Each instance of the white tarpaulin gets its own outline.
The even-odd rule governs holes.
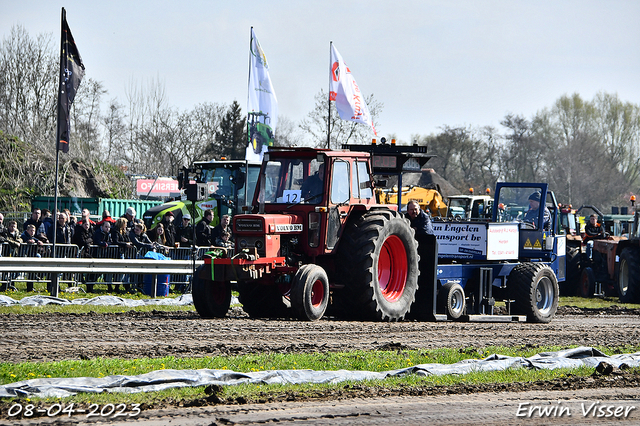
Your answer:
[[[157,391],[172,388],[214,385],[265,384],[334,383],[375,379],[382,379],[413,374],[425,376],[433,375],[462,374],[479,371],[494,371],[512,368],[547,369],[587,367],[596,367],[601,361],[618,368],[623,366],[634,367],[640,366],[640,353],[608,356],[597,350],[587,346],[555,352],[540,353],[528,358],[507,356],[495,354],[483,359],[471,359],[452,364],[422,364],[401,369],[381,372],[340,370],[336,371],[286,370],[261,371],[244,373],[225,370],[202,369],[198,370],[159,370],[135,376],[117,375],[100,378],[89,377],[69,378],[44,378],[27,380],[0,386],[0,398],[39,396],[40,397],[63,397],[73,395],[79,392],[118,392],[133,393]]]
[[[133,307],[149,305],[170,305],[181,306],[193,304],[192,294],[185,294],[174,298],[150,299],[127,299],[108,295],[89,298],[79,298],[70,300],[48,296],[40,295],[26,297],[20,300],[16,300],[8,296],[0,295],[0,306],[12,306],[16,305],[27,306],[42,306],[51,304],[58,305],[90,305],[113,306],[122,306]]]

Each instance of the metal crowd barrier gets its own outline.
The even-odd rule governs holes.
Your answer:
[[[12,249],[8,243],[2,243],[2,257],[27,257],[52,258],[52,244],[21,244],[19,248]],[[14,282],[19,281],[27,283],[27,291],[33,291],[33,286],[35,282],[50,282],[49,272],[43,269],[41,272],[33,273],[18,273],[2,274],[2,281],[6,282],[6,287],[15,289],[16,288]],[[79,250],[77,246],[73,244],[56,244],[55,249],[56,258],[77,258]],[[69,285],[75,285],[76,281],[74,274],[64,273],[59,281],[61,283],[66,283]],[[2,287],[5,287],[3,283]]]
[[[192,247],[178,247],[176,248],[172,248],[169,250],[166,256],[174,260],[192,260]],[[189,287],[191,275],[170,275],[169,285],[174,285],[176,290],[185,290]],[[210,250],[208,247],[196,247],[196,260],[202,260],[205,253]]]
[[[0,280],[8,286],[15,289],[14,282],[27,282],[27,291],[33,291],[33,283],[38,282],[51,282],[50,273],[64,273],[58,283],[67,283],[69,287],[84,283],[90,292],[96,284],[103,284],[110,287],[122,285],[126,290],[142,290],[142,276],[145,272],[129,270],[116,272],[109,268],[99,272],[57,271],[51,270],[46,266],[49,262],[40,262],[37,267],[31,262],[29,269],[21,270],[15,268],[10,272],[0,269]],[[134,247],[127,247],[111,246],[107,247],[91,246],[87,249],[79,249],[75,244],[55,244],[56,259],[69,259],[76,258],[89,260],[94,259],[142,259],[149,250],[145,249],[138,250]],[[2,243],[0,249],[1,257],[26,257],[46,259],[51,258],[52,244],[23,244],[16,250],[12,250],[8,243]],[[179,273],[172,269],[169,282],[177,290],[188,290],[191,274]],[[191,261],[192,253],[192,247],[178,247],[168,249],[164,254],[173,260],[186,261]],[[209,247],[196,247],[196,266],[201,265],[204,254],[209,251]]]

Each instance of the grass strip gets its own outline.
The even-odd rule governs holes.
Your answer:
[[[50,377],[103,377],[111,375],[137,375],[160,369],[227,369],[240,372],[295,369],[330,370],[356,370],[383,371],[404,368],[414,365],[432,363],[450,364],[467,359],[482,359],[494,353],[516,357],[529,357],[537,353],[567,349],[563,347],[539,347],[535,348],[522,346],[514,348],[497,347],[453,349],[449,348],[417,350],[375,351],[359,351],[335,353],[303,354],[260,354],[225,357],[182,358],[168,357],[154,359],[144,358],[128,360],[105,358],[51,362],[0,363],[0,384],[6,384],[28,379]],[[234,386],[224,386],[214,392],[218,401],[259,401],[282,400],[283,395],[304,395],[309,396],[337,392],[349,387],[368,387],[394,389],[411,387],[451,386],[460,384],[503,383],[530,383],[574,376],[583,377],[593,373],[593,368],[582,367],[578,369],[537,370],[511,369],[503,371],[477,372],[464,375],[395,377],[379,381],[349,382],[337,384],[265,385],[246,384]],[[152,406],[160,401],[172,401],[175,405],[186,404],[196,399],[205,397],[207,393],[203,387],[174,389],[158,392],[131,394],[83,394],[61,399],[67,402],[86,404],[127,403],[141,403]],[[595,348],[609,355],[638,352],[640,346],[600,347]],[[33,398],[33,400],[45,403],[58,399]]]

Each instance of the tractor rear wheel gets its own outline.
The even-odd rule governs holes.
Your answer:
[[[418,264],[417,243],[414,237],[414,230],[409,226],[409,221],[396,211],[381,209],[368,212],[348,225],[341,239],[338,257],[344,287],[336,296],[338,302],[347,315],[354,315],[363,319],[393,321],[402,320],[409,311],[414,300],[418,285]]]
[[[638,303],[640,300],[640,251],[636,248],[628,247],[623,249],[620,255],[618,278],[618,284],[617,288],[620,301],[624,303]]]
[[[527,315],[527,322],[546,323],[550,322],[557,310],[559,298],[559,291],[556,277],[552,269],[548,266],[544,264],[532,263],[523,263],[516,266],[509,275],[507,283],[510,297],[514,302],[512,306],[512,313]]]
[[[442,286],[442,288],[438,291],[437,302],[437,311],[446,313],[449,319],[456,320],[460,318],[464,312],[466,303],[464,290],[460,284],[452,282],[448,282]]]
[[[323,268],[314,264],[308,264],[302,266],[295,275],[291,290],[291,304],[294,311],[299,319],[313,321],[320,319],[325,314],[329,299],[329,283],[327,275]]]
[[[585,298],[590,298],[594,296],[595,292],[595,275],[593,270],[590,266],[582,270],[582,272],[580,276],[580,280],[578,290],[579,296]]]
[[[566,259],[566,279],[563,284],[559,282],[560,294],[564,296],[573,296],[579,293],[579,287],[581,275],[580,265],[581,255],[580,247],[568,247]]]
[[[192,296],[195,308],[200,315],[205,318],[221,318],[225,316],[229,309],[231,300],[231,286],[229,282],[215,282],[206,278],[207,271],[209,271],[205,264],[198,268],[193,276]]]
[[[254,281],[238,281],[239,300],[244,310],[251,318],[280,318],[289,316],[287,312],[287,306],[284,302],[284,298],[277,285],[265,284],[261,284]]]

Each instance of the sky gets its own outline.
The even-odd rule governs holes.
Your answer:
[[[236,99],[246,112],[250,33],[252,25],[267,58],[280,116],[299,123],[314,108],[314,96],[329,85],[329,56],[331,40],[350,69],[363,94],[384,103],[378,118],[378,137],[395,135],[401,142],[411,142],[416,135],[437,134],[443,126],[495,126],[509,113],[530,118],[543,108],[551,108],[559,97],[576,93],[590,101],[598,92],[617,93],[622,101],[640,104],[640,0],[605,0],[526,0],[394,0],[313,1],[309,0],[214,0],[152,1],[146,0],[97,2],[68,0],[63,3],[49,0],[0,1],[0,27],[3,41],[13,26],[22,25],[32,37],[43,33],[52,35],[54,45],[59,45],[61,7],[65,7],[68,22],[86,68],[85,76],[101,82],[108,91],[107,98],[125,104],[132,87],[147,87],[155,81],[163,85],[169,104],[184,112],[205,101],[228,104]]]

